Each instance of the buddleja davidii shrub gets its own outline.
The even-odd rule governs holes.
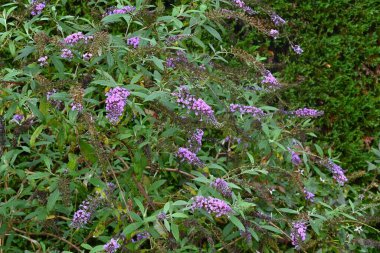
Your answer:
[[[120,248],[136,249],[148,247],[157,250],[202,248],[205,240],[214,248],[231,250],[253,244],[255,248],[272,247],[279,243],[301,247],[306,238],[306,230],[312,214],[304,212],[298,205],[314,201],[313,181],[303,182],[314,173],[307,160],[325,165],[342,185],[346,180],[341,168],[332,162],[312,154],[307,148],[292,140],[293,122],[295,118],[320,116],[321,112],[307,108],[293,111],[278,111],[274,108],[261,106],[258,93],[275,91],[281,83],[256,58],[238,49],[231,52],[261,74],[262,90],[255,93],[230,81],[237,96],[228,95],[230,87],[222,82],[221,71],[213,74],[209,55],[204,58],[195,51],[185,47],[187,38],[197,41],[181,20],[195,16],[197,22],[208,22],[199,10],[193,11],[184,6],[174,8],[171,16],[158,17],[157,21],[162,29],[144,28],[144,19],[139,20],[138,15],[146,6],[109,8],[102,22],[104,31],[92,34],[77,32],[55,39],[48,50],[61,49],[52,59],[54,69],[49,65],[49,57],[36,59],[47,77],[35,76],[37,87],[63,84],[60,91],[41,91],[40,99],[28,106],[6,105],[17,108],[5,118],[13,124],[24,124],[32,113],[38,117],[38,123],[25,138],[32,159],[37,152],[41,160],[34,164],[36,172],[26,177],[33,187],[36,180],[42,190],[42,203],[48,208],[24,209],[30,212],[26,220],[36,217],[43,222],[50,213],[63,213],[71,220],[62,225],[64,239],[69,233],[73,236],[69,248],[78,245],[93,252],[103,250],[112,252]],[[214,22],[198,25],[216,38],[220,37]],[[112,26],[126,24],[131,33],[122,38]],[[15,150],[10,150],[3,159],[4,165],[16,162]],[[165,27],[184,30],[184,35],[166,35]],[[213,60],[221,59],[226,50],[219,51],[210,46]],[[68,205],[70,192],[76,193],[75,207]],[[311,226],[317,234],[325,219]],[[40,231],[41,227],[31,225],[20,228]],[[53,114],[63,121],[59,127]],[[98,237],[102,244],[95,247],[91,246],[100,243],[91,236]],[[31,162],[18,166],[20,171]],[[23,110],[21,114],[12,115],[16,110]],[[284,116],[293,120],[281,122]],[[203,39],[198,31],[198,44]],[[304,153],[303,162],[297,153]],[[296,166],[292,171],[289,160]],[[127,13],[136,12],[136,17]],[[58,150],[53,148],[56,141]],[[313,167],[320,175],[324,174]]]

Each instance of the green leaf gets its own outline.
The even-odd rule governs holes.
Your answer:
[[[94,253],[104,251],[104,245],[99,245],[95,246],[95,247],[91,249],[90,253]]]
[[[270,225],[261,225],[261,227],[270,231],[280,234],[282,233],[282,231],[275,227]]]
[[[47,210],[48,212],[52,210],[59,197],[60,194],[58,189],[56,189],[49,197],[47,203]]]
[[[45,127],[45,125],[40,125],[40,126],[36,128],[30,139],[30,147],[34,147],[36,140],[41,133],[42,131]]]
[[[246,230],[244,226],[238,218],[234,216],[230,216],[229,219],[233,224],[241,230],[244,231]]]
[[[81,139],[79,140],[79,144],[81,152],[86,159],[93,163],[94,163],[98,160],[97,159],[96,155],[95,150],[90,144],[85,141]]]
[[[174,237],[177,242],[180,241],[179,230],[178,225],[174,223],[172,223],[171,226],[171,230]]]
[[[175,213],[171,215],[173,218],[188,218],[189,216],[183,213]]]
[[[129,235],[140,227],[141,227],[143,223],[141,222],[135,222],[137,223],[132,223],[127,226],[123,231],[123,234],[127,236],[128,235]]]
[[[222,39],[219,33],[213,28],[207,25],[203,25],[204,28],[213,36],[220,41],[222,41]]]
[[[163,71],[164,70],[163,61],[163,60],[156,58],[158,57],[153,56],[151,59],[156,66],[161,70]]]
[[[294,214],[299,214],[299,212],[298,211],[287,208],[279,208],[278,210],[282,211],[282,212]]]
[[[154,100],[158,98],[163,98],[168,95],[166,94],[168,93],[161,91],[156,91],[154,92],[153,92],[146,97],[145,96],[144,102],[150,101]]]

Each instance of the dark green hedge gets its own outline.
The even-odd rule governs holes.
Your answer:
[[[317,122],[317,126],[321,128],[320,136],[324,142],[334,146],[335,151],[342,154],[341,159],[344,163],[344,167],[351,170],[366,168],[366,161],[371,159],[368,144],[375,144],[379,138],[380,100],[378,81],[380,70],[379,65],[380,61],[379,56],[380,47],[379,36],[380,10],[378,1],[350,1],[346,0],[332,1],[290,1],[282,0],[269,2],[282,17],[286,19],[292,31],[297,31],[291,39],[298,42],[305,51],[300,58],[286,52],[281,58],[286,58],[285,78],[290,81],[303,80],[299,86],[289,90],[284,94],[283,99],[294,105],[313,107],[317,106],[325,111],[325,116]]]

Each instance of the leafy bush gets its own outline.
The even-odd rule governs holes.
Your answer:
[[[380,131],[378,121],[380,117],[380,92],[378,84],[379,68],[378,45],[379,39],[377,31],[379,24],[379,11],[376,1],[357,1],[342,0],[329,2],[323,1],[297,1],[293,4],[286,1],[276,1],[275,6],[278,12],[284,15],[292,27],[301,31],[294,36],[303,46],[305,53],[297,60],[280,53],[277,58],[286,63],[285,72],[285,78],[290,81],[300,80],[301,84],[287,91],[282,98],[294,105],[303,106],[317,106],[325,111],[326,115],[316,122],[322,133],[320,140],[322,146],[331,145],[337,153],[341,153],[340,159],[345,167],[351,171],[363,170],[367,160],[373,159],[369,149],[379,138]]]
[[[194,1],[186,5],[175,5],[165,9],[165,4],[137,1],[133,7],[128,1],[89,1],[73,14],[68,11],[76,7],[77,1],[50,2],[33,1],[28,4],[19,2],[5,4],[1,23],[1,54],[7,61],[1,72],[0,128],[1,152],[0,174],[3,178],[0,197],[0,247],[7,252],[81,252],[117,252],[150,251],[154,252],[245,251],[337,251],[341,249],[369,251],[378,245],[378,229],[372,225],[378,223],[378,192],[370,185],[363,191],[350,184],[344,172],[332,155],[331,149],[325,151],[318,145],[305,145],[299,140],[302,135],[315,136],[311,119],[322,116],[322,111],[306,108],[275,108],[269,101],[288,86],[275,78],[262,61],[266,59],[253,50],[247,52],[224,41],[228,26],[236,20],[274,38],[286,32],[279,17],[264,5],[254,10],[242,2]],[[374,163],[369,165],[368,171],[376,176],[380,168]],[[295,53],[301,53],[301,48],[292,43]]]

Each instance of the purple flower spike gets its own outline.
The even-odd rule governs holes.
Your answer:
[[[284,25],[286,22],[285,20],[280,17],[280,16],[276,14],[272,14],[271,17],[272,20],[275,25],[278,26]]]
[[[74,111],[82,112],[83,110],[83,106],[82,104],[77,102],[73,102],[72,104],[71,102],[71,110]]]
[[[270,71],[266,71],[264,77],[264,79],[262,81],[263,84],[266,84],[270,87],[268,88],[274,89],[279,88],[281,86],[277,79],[274,77]]]
[[[189,149],[181,147],[181,148],[178,149],[177,154],[176,152],[177,157],[181,159],[181,162],[185,162],[186,161],[187,163],[199,166],[202,166],[202,162],[200,160],[196,155],[196,154],[190,151]]]
[[[70,59],[73,58],[73,54],[71,50],[64,48],[66,49],[62,49],[61,52],[61,57],[66,59]]]
[[[127,102],[127,98],[130,94],[130,92],[126,89],[121,87],[117,87],[109,90],[110,91],[106,93],[107,100],[106,98],[106,108],[107,114],[106,116],[108,119],[112,124],[116,124],[118,122],[124,111],[125,106]]]
[[[300,249],[300,243],[306,240],[306,235],[307,227],[306,222],[302,221],[298,221],[293,223],[293,227],[290,236],[291,236],[292,244],[297,250]]]
[[[291,154],[291,161],[295,166],[299,166],[302,162],[302,161],[298,154],[289,148],[288,149]]]
[[[106,244],[105,244],[103,248],[105,252],[110,253],[115,253],[120,246],[118,242],[113,238]]]
[[[88,201],[83,201],[79,208],[74,214],[72,221],[71,226],[75,228],[81,228],[89,222],[91,218],[93,211],[92,209],[91,211],[91,203]]]
[[[132,37],[127,40],[127,45],[130,45],[134,47],[135,48],[137,48],[140,42],[140,38],[138,37]]]
[[[32,0],[32,4],[31,15],[34,16],[41,14],[43,10],[46,6],[46,3],[44,1]]]
[[[48,56],[43,56],[41,57],[37,60],[41,67],[42,67],[48,64],[47,62]]]
[[[312,192],[310,192],[306,190],[308,189],[304,188],[305,199],[311,202],[314,202],[315,193],[314,195]]]
[[[93,39],[93,36],[87,36],[82,34],[84,33],[80,32],[78,32],[73,34],[72,34],[64,38],[64,42],[67,46],[68,45],[72,46],[82,41],[86,44],[90,41],[89,40]]]
[[[324,113],[323,111],[319,111],[314,109],[304,108],[300,108],[302,109],[298,109],[292,112],[289,113],[292,114],[297,117],[318,117],[323,115]]]
[[[85,61],[87,61],[91,59],[93,55],[90,53],[84,53],[86,54],[82,54],[84,55],[82,56]]]
[[[146,239],[150,237],[150,233],[145,231],[145,232],[138,233],[135,237],[137,238],[133,238],[132,237],[131,242],[134,243],[138,242],[144,239]]]
[[[298,45],[293,45],[295,46],[292,46],[293,51],[297,54],[299,54],[299,55],[303,53],[303,52],[302,48]]]
[[[130,13],[136,10],[137,9],[133,6],[125,6],[121,8],[112,7],[108,9],[104,15],[105,16],[116,14],[125,14]]]
[[[333,178],[337,181],[339,185],[343,186],[348,180],[346,176],[344,175],[344,171],[340,166],[336,164],[331,160],[330,159],[325,163],[325,167],[329,169],[333,174]]]
[[[230,104],[230,111],[233,112],[238,112],[242,114],[249,114],[253,116],[253,117],[260,118],[266,115],[265,114],[261,109],[260,109],[256,107],[252,106],[246,106],[238,104]]]
[[[228,203],[223,200],[211,197],[210,197],[197,196],[193,198],[194,202],[192,204],[190,209],[191,209],[193,213],[196,209],[203,209],[210,214],[215,214],[216,217],[220,217],[224,215],[228,215],[232,212],[232,208],[230,207]]]
[[[202,138],[204,133],[203,130],[199,129],[196,129],[194,133],[189,140],[189,150],[190,150],[196,153],[201,149],[202,143]]]
[[[232,193],[232,192],[226,181],[220,178],[216,178],[211,184],[212,187],[214,188],[224,196],[227,197],[231,197]]]
[[[232,1],[236,7],[240,8],[248,14],[252,15],[256,13],[251,7],[247,6],[245,2],[241,0],[232,0]]]
[[[279,37],[279,31],[274,29],[271,29],[269,33],[269,35],[275,39]]]
[[[20,125],[21,122],[24,118],[24,116],[20,114],[15,114],[13,117],[12,121],[13,121]]]
[[[205,101],[190,94],[188,88],[181,86],[178,93],[172,93],[173,96],[177,97],[177,103],[184,108],[188,108],[188,111],[193,111],[197,116],[201,116],[201,120],[202,120],[202,116],[206,117],[206,119],[211,121],[212,123],[216,124],[217,122],[212,109]]]

